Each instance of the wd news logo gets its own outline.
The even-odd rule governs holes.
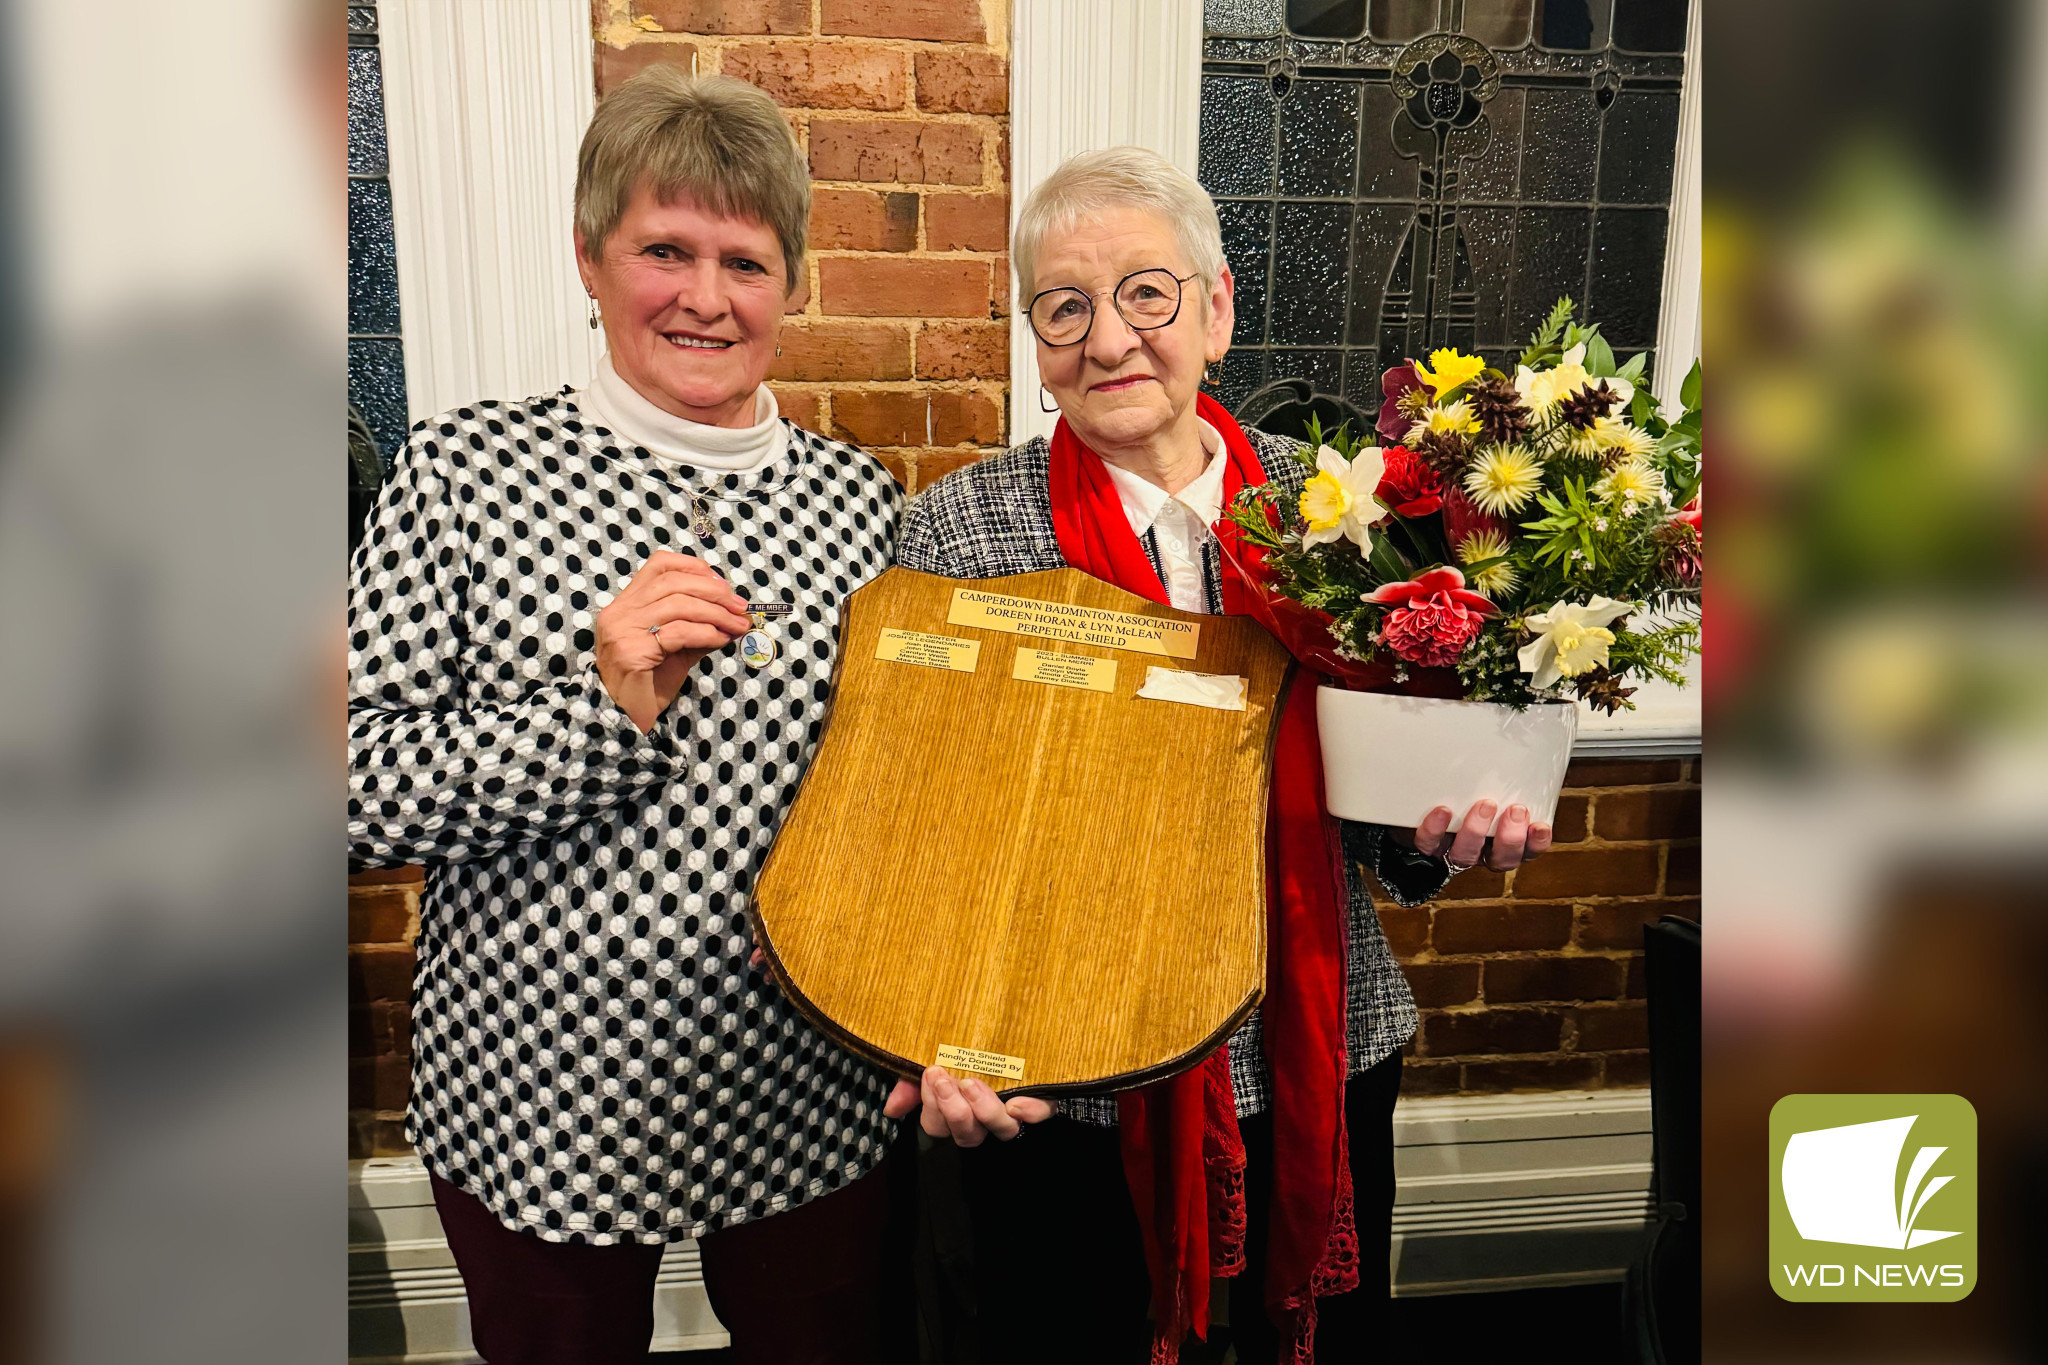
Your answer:
[[[1771,1113],[1772,1192],[1770,1249],[1772,1286],[1781,1297],[1796,1301],[1953,1301],[1967,1296],[1977,1280],[1976,1114],[1969,1102],[1955,1095],[1788,1095],[1779,1101]]]

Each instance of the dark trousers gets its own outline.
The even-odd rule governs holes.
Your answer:
[[[732,1361],[776,1365],[870,1362],[884,1358],[884,1233],[892,1204],[885,1167],[840,1190],[784,1213],[711,1233],[699,1241],[705,1287],[713,1309],[730,1334]],[[505,1227],[481,1201],[435,1176],[431,1181],[439,1215],[467,1291],[475,1349],[492,1365],[616,1365],[645,1359],[653,1331],[653,1294],[663,1248],[660,1244],[599,1247],[553,1243]]]
[[[1124,1176],[1117,1132],[1054,1117],[1010,1143],[988,1143],[959,1155],[971,1233],[975,1308],[970,1350],[981,1362],[1143,1362],[1149,1350],[1149,1285],[1140,1232]],[[1361,1286],[1348,1294],[1320,1300],[1315,1350],[1320,1365],[1337,1365],[1384,1357],[1388,1322],[1388,1258],[1395,1187],[1391,1120],[1402,1067],[1398,1053],[1349,1081],[1344,1102],[1360,1249]],[[1247,1153],[1247,1266],[1229,1285],[1229,1328],[1240,1363],[1258,1365],[1277,1360],[1279,1342],[1263,1304],[1273,1154],[1272,1119],[1263,1113],[1240,1122]]]

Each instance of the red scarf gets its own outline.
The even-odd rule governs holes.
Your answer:
[[[1335,825],[1325,810],[1312,677],[1299,674],[1287,698],[1276,743],[1267,832],[1267,986],[1262,1007],[1264,1046],[1272,1077],[1274,1134],[1273,1203],[1264,1299],[1296,1362],[1313,1361],[1314,1299],[1357,1286],[1358,1257],[1342,1102],[1346,1073],[1344,988],[1347,926],[1343,866]],[[1225,1046],[1189,1073],[1119,1095],[1122,1156],[1143,1235],[1153,1291],[1155,1364],[1176,1360],[1186,1330],[1206,1338],[1210,1276],[1236,1274],[1242,1267],[1244,1152],[1237,1128]],[[1170,600],[1101,460],[1060,420],[1051,443],[1050,492],[1056,539],[1068,564],[1162,605]],[[1197,413],[1222,435],[1227,451],[1222,500],[1227,508],[1242,487],[1266,482],[1264,469],[1236,421],[1205,393],[1197,397]],[[1222,587],[1225,613],[1246,613],[1242,583],[1228,575]],[[1226,520],[1215,528],[1238,551],[1240,532]]]

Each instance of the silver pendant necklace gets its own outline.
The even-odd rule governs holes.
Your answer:
[[[742,661],[752,670],[764,669],[778,657],[780,649],[772,623],[794,614],[795,605],[787,602],[766,602],[748,604],[748,616],[753,627],[740,638],[737,651]],[[756,503],[759,499],[772,496],[794,482],[802,470],[794,467],[777,487],[718,499],[671,471],[668,476],[690,497],[688,524],[691,535],[699,541],[701,548],[715,549],[718,524],[711,505],[714,500]]]
[[[708,540],[716,531],[716,524],[708,503],[703,496],[692,489],[692,510],[690,520],[691,533],[700,540]]]
[[[749,602],[748,616],[753,628],[742,636],[737,647],[738,656],[750,669],[758,671],[768,666],[778,657],[780,648],[772,623],[794,614],[794,604],[786,602]],[[704,548],[715,548],[714,537],[718,528],[707,493],[677,478],[691,497],[690,530]],[[740,500],[753,502],[759,494],[747,496]]]

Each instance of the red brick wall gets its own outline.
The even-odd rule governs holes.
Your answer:
[[[409,1150],[400,1131],[409,1092],[410,1036],[409,1003],[422,872],[417,868],[361,873],[350,878],[348,901],[349,1083],[349,1157],[405,1154]]]
[[[592,0],[598,92],[657,61],[734,75],[761,87],[785,108],[808,159],[814,185],[809,296],[784,330],[784,352],[769,376],[784,412],[802,425],[868,447],[911,490],[1002,446],[1008,426],[1008,0]]]
[[[1700,759],[1574,762],[1557,812],[1555,850],[1512,875],[1477,869],[1460,876],[1430,905],[1408,910],[1383,900],[1379,911],[1392,948],[1404,966],[1422,1015],[1422,1028],[1406,1054],[1403,1092],[1417,1094],[1644,1085],[1648,1083],[1641,927],[1667,913],[1700,918]]]

